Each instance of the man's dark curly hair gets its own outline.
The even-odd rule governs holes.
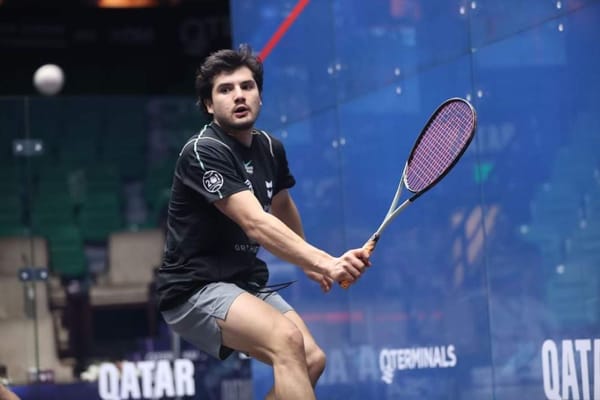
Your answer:
[[[208,113],[205,104],[205,99],[210,101],[214,82],[214,77],[223,72],[231,72],[241,67],[246,66],[251,70],[259,92],[262,93],[263,83],[263,65],[258,56],[253,55],[251,47],[246,44],[241,44],[237,51],[229,49],[220,50],[208,56],[198,70],[195,81],[196,92],[198,97],[197,103],[205,113]]]

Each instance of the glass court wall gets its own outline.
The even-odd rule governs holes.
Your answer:
[[[289,28],[265,59],[264,109],[259,124],[283,140],[298,184],[292,191],[301,211],[308,240],[335,254],[363,244],[380,222],[393,196],[407,153],[427,118],[442,101],[451,97],[467,97],[478,111],[479,125],[473,145],[446,179],[412,205],[386,230],[372,258],[373,267],[354,287],[324,295],[294,267],[272,260],[272,281],[301,279],[285,293],[305,318],[328,355],[328,366],[316,390],[320,399],[513,399],[600,398],[600,185],[599,59],[595,47],[600,34],[600,4],[596,1],[339,1],[242,1],[231,2],[234,44],[249,43],[259,52],[283,24]],[[269,370],[253,363],[255,398],[264,396],[272,382]]]

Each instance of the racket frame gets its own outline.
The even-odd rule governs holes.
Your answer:
[[[434,111],[421,131],[414,143],[405,165],[402,177],[405,187],[411,192],[415,194],[409,199],[413,201],[429,190],[445,177],[454,167],[461,158],[468,148],[474,136],[477,125],[477,115],[475,110],[471,103],[461,98],[455,97],[446,100]],[[424,137],[427,130],[437,116],[444,108],[448,103],[459,102],[468,106],[473,117],[473,126],[467,140],[461,149],[456,155],[453,160],[439,176],[424,188],[419,191],[415,191],[410,188],[406,180],[408,175],[406,174],[408,166],[414,157],[416,150]]]
[[[466,151],[472,141],[477,124],[477,115],[473,106],[467,101],[461,98],[455,97],[447,100],[440,104],[427,121],[413,145],[403,169],[402,175],[395,194],[386,215],[381,224],[369,240],[376,236],[378,238],[391,221],[420,196],[429,190],[443,179],[455,166]],[[458,101],[466,105],[470,108],[474,120],[472,129],[467,140],[461,149],[456,155],[453,160],[440,175],[425,187],[419,191],[412,190],[408,184],[407,179],[407,174],[408,166],[413,158],[417,148],[431,124],[447,104]],[[396,207],[403,191],[403,186],[409,191],[414,194],[400,205]]]
[[[382,233],[391,222],[396,217],[407,207],[419,197],[425,193],[442,180],[454,167],[463,156],[472,141],[477,125],[477,114],[471,103],[462,98],[454,97],[448,99],[438,106],[429,118],[414,143],[405,164],[396,192],[384,219],[373,235],[367,241],[363,246],[371,255]],[[419,191],[415,191],[410,188],[407,181],[407,171],[409,163],[413,159],[415,152],[432,122],[447,104],[457,101],[467,105],[469,108],[473,117],[473,126],[468,138],[453,160],[440,175],[425,187]],[[400,206],[396,207],[403,191],[403,187],[410,191],[413,195],[403,202]],[[343,281],[339,284],[346,289],[352,284],[348,281]]]

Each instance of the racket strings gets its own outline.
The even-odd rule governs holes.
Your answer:
[[[470,106],[462,101],[449,102],[439,110],[426,128],[415,149],[409,162],[406,179],[407,186],[411,191],[418,192],[426,188],[438,179],[453,163],[469,142],[475,123],[475,117]]]

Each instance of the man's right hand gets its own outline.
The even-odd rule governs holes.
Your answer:
[[[367,267],[371,266],[369,259],[369,251],[363,248],[349,250],[341,256],[332,260],[332,261],[325,266],[328,274],[333,280],[337,282],[348,281],[352,283],[362,275]]]

